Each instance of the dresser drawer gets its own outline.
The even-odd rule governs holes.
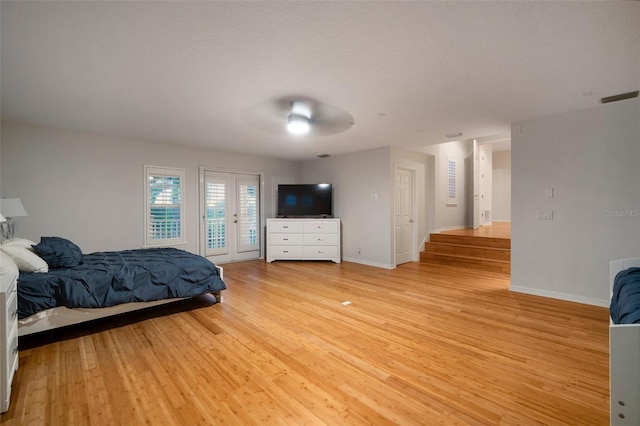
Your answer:
[[[314,246],[331,245],[338,245],[338,234],[304,234],[304,245]]]
[[[267,253],[269,258],[302,258],[304,255],[304,251],[302,246],[269,246],[268,249],[269,252]]]
[[[271,233],[269,236],[269,244],[278,246],[285,245],[303,245],[304,237],[303,239],[303,234],[283,234]]]
[[[281,221],[277,220],[269,221],[268,233],[302,233],[304,228],[302,221],[296,220],[285,220]]]
[[[311,221],[304,221],[304,233],[338,233],[338,221],[332,220],[315,220]]]
[[[304,259],[319,259],[334,258],[338,256],[338,248],[335,246],[304,246]]]

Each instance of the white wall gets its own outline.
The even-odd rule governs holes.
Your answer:
[[[614,259],[640,256],[640,100],[634,99],[601,106],[593,109],[518,123],[512,125],[512,290],[606,306],[609,300],[609,262]],[[536,210],[553,210],[553,220],[536,220]],[[555,188],[556,198],[545,198],[545,188]]]
[[[507,222],[511,221],[511,150],[505,150],[503,151],[494,151],[492,157],[493,161],[492,166],[492,207],[493,221],[498,221]]]
[[[264,173],[266,184],[264,189],[265,213],[271,210],[271,196],[270,184],[272,176],[296,177],[298,165],[293,162],[255,156],[226,153],[207,149],[123,139],[27,126],[3,124],[1,132],[1,194],[6,197],[20,197],[29,217],[18,219],[18,235],[37,241],[43,236],[61,236],[76,242],[85,252],[139,248],[143,243],[144,193],[144,165],[165,166],[184,168],[186,173],[185,201],[186,205],[186,246],[180,247],[195,253],[198,249],[197,225],[198,221],[198,166],[207,166],[230,170]]]
[[[435,157],[435,188],[434,192],[435,210],[435,232],[450,229],[467,228],[468,220],[466,193],[468,182],[466,171],[470,159],[472,155],[473,144],[469,139],[462,141],[454,141],[431,146],[425,148],[423,151]],[[447,205],[447,158],[451,158],[457,160],[457,203],[454,205]]]
[[[396,166],[414,170],[416,181],[416,250],[421,250],[422,243],[429,231],[428,206],[428,183],[431,175],[429,155],[387,147],[303,162],[299,182],[308,183],[325,182],[334,184],[334,215],[342,220],[342,255],[344,260],[387,268],[395,268],[395,251],[393,217],[394,200],[393,193],[393,174]]]
[[[334,216],[340,218],[342,223],[342,256],[344,260],[388,268],[394,267],[393,260],[392,227],[392,208],[393,204],[392,189],[392,168],[390,162],[390,147],[381,148],[308,161],[301,163],[298,183],[312,183],[323,182],[332,184],[334,192]]]

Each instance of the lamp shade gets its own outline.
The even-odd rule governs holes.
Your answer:
[[[20,217],[28,215],[23,206],[20,199],[16,198],[2,198],[0,201],[0,213],[6,218]]]
[[[2,214],[0,212],[0,223],[5,222],[6,220]]]

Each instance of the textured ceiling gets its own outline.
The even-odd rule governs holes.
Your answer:
[[[411,149],[446,141],[445,134],[462,131],[466,138],[507,134],[511,122],[596,107],[600,98],[640,88],[640,2],[128,2],[0,2],[1,104],[3,120],[130,138],[192,145],[292,159],[306,159],[322,153],[337,154],[388,145]],[[337,134],[296,137],[261,130],[245,117],[259,105],[291,96],[306,97],[342,110],[353,116],[354,126]]]

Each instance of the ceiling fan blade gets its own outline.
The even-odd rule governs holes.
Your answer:
[[[302,100],[308,103],[311,111],[311,131],[307,134],[317,136],[335,134],[348,130],[354,123],[353,117],[345,111],[337,107],[331,105],[318,102],[303,96],[288,96],[257,104],[248,108],[244,112],[244,118],[247,123],[253,127],[272,134],[279,134],[284,135],[288,134],[286,127],[288,115],[291,111],[293,101]]]

